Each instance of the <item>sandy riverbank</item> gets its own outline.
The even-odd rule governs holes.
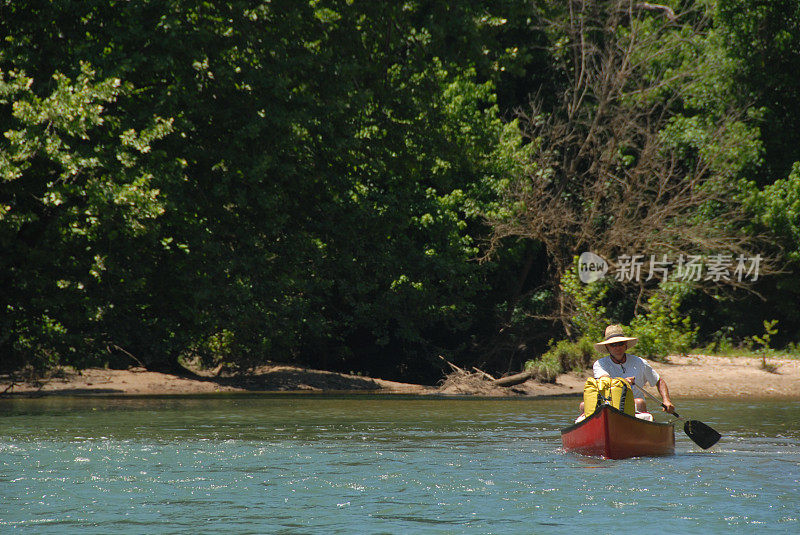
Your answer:
[[[124,370],[89,369],[78,372],[66,370],[37,382],[22,381],[12,384],[10,377],[0,377],[0,392],[4,392],[3,397],[54,395],[182,395],[247,392],[357,392],[387,394],[430,395],[468,395],[530,397],[580,394],[586,374],[564,374],[553,384],[531,380],[511,388],[491,386],[488,382],[475,389],[473,384],[449,384],[433,387],[282,365],[262,366],[254,374],[243,377],[205,377],[179,376],[146,371],[139,368]],[[800,398],[800,359],[772,358],[768,361],[777,367],[775,374],[760,369],[760,360],[756,358],[691,355],[669,357],[667,363],[652,363],[668,383],[673,398],[755,397],[781,399]]]

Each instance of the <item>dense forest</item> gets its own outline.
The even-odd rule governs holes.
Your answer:
[[[444,360],[501,374],[535,361],[555,343],[595,336],[606,321],[625,323],[642,338],[641,349],[650,355],[696,347],[724,350],[764,336],[771,346],[796,348],[800,337],[800,98],[800,2],[771,0],[662,0],[493,0],[378,2],[343,0],[241,0],[214,2],[79,0],[1,0],[0,10],[0,245],[0,356],[4,369],[141,365],[154,370],[176,370],[185,360],[246,369],[271,360],[425,382],[439,380]],[[585,284],[577,257],[588,251],[607,261],[607,276]]]

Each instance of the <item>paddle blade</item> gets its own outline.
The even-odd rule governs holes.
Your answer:
[[[719,441],[721,437],[720,433],[702,422],[695,420],[690,420],[685,422],[684,427],[684,431],[690,439],[703,449],[707,449],[711,447]]]

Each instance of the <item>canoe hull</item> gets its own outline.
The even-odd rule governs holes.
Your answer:
[[[642,456],[659,456],[674,454],[674,428],[673,424],[651,422],[636,418],[607,405],[604,405],[592,415],[580,422],[561,431],[563,447],[567,451],[613,459],[621,459]]]

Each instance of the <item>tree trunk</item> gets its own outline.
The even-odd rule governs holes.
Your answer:
[[[532,371],[528,370],[517,374],[500,378],[493,381],[493,384],[500,386],[512,386],[523,383],[530,379],[533,375]]]

